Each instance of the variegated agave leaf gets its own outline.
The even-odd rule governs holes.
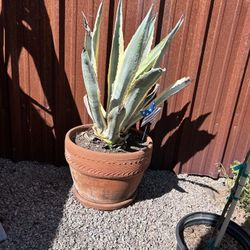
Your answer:
[[[121,128],[122,122],[126,114],[125,109],[123,105],[121,105],[113,108],[109,113],[107,118],[108,126],[104,132],[102,133],[103,135],[103,139],[109,144],[114,144],[115,141],[116,143],[120,141]]]
[[[118,66],[117,72],[113,88],[109,110],[112,110],[116,106],[121,105],[125,95],[136,73],[142,59],[143,55],[146,45],[146,41],[147,41],[151,17],[152,8],[151,8],[142,22],[133,36],[126,49],[124,53],[121,61]]]
[[[171,85],[158,96],[155,100],[156,105],[159,105],[164,102],[171,96],[175,94],[187,86],[191,83],[191,81],[189,77],[184,77],[180,79],[173,84]],[[123,124],[125,125],[125,131],[126,131],[137,122],[142,118],[142,117],[139,111],[138,113],[134,114],[128,121],[127,124]],[[149,106],[145,107],[148,108],[148,107]]]
[[[114,32],[111,50],[110,57],[108,73],[108,101],[107,99],[108,111],[109,109],[110,101],[112,93],[113,87],[114,82],[117,74],[118,66],[121,62],[124,51],[124,44],[122,26],[123,22],[122,17],[122,1],[120,0],[118,4],[117,12],[116,17]]]
[[[89,103],[87,95],[84,95],[83,100],[84,104],[88,114],[94,123],[93,118],[89,105]]]
[[[184,77],[180,79],[173,84],[171,85],[160,94],[155,100],[156,105],[158,105],[164,102],[171,96],[175,94],[187,86],[191,83],[191,79],[188,77]]]
[[[156,18],[157,17],[153,17],[150,22],[149,31],[148,30],[148,35],[146,43],[146,46],[143,54],[142,59],[146,58],[149,53],[151,49],[152,44],[154,35],[154,29]]]
[[[101,3],[99,6],[97,13],[97,15],[94,26],[93,33],[90,28],[86,17],[84,13],[82,11],[83,19],[83,25],[85,29],[85,41],[84,46],[86,50],[87,51],[91,62],[93,66],[96,73],[97,74],[98,59],[99,49],[100,26],[100,22],[102,14],[102,8],[103,4]]]
[[[160,85],[157,83],[154,85],[154,87],[152,91],[149,91],[149,93],[145,99],[145,100],[142,107],[144,107],[148,105],[155,97],[159,88]]]
[[[86,51],[87,51],[90,61],[91,62],[95,72],[97,74],[96,60],[95,55],[93,44],[93,34],[90,28],[86,17],[82,11],[83,19],[83,25],[85,29],[85,41],[84,46]]]
[[[105,129],[106,125],[102,112],[101,104],[100,99],[100,93],[96,76],[93,66],[88,55],[88,52],[84,49],[82,52],[81,56],[82,62],[82,69],[85,86],[87,93],[89,105],[93,119],[94,124],[98,132],[99,133],[100,133]]]
[[[115,25],[112,42],[107,81],[108,79],[108,89],[107,112],[105,112],[100,100],[100,93],[97,80],[97,70],[99,51],[100,29],[101,18],[103,6],[101,2],[99,7],[93,30],[92,32],[84,15],[85,41],[85,48],[82,53],[82,66],[83,76],[87,94],[84,100],[89,114],[93,120],[95,134],[101,139],[110,144],[119,144],[121,133],[126,132],[131,126],[142,118],[140,111],[142,109],[147,109],[150,104],[153,100],[158,105],[183,88],[190,82],[190,78],[182,78],[155,98],[155,94],[158,88],[156,83],[164,70],[159,67],[159,63],[166,50],[168,45],[180,27],[183,21],[183,16],[173,29],[155,48],[151,49],[154,33],[155,17],[151,17],[152,11],[152,6],[141,23],[124,51],[124,45],[122,27],[123,22],[122,17],[122,0],[119,0],[117,9]],[[157,111],[150,117],[144,119],[146,122],[156,116],[160,109],[158,106]]]
[[[159,63],[163,56],[165,52],[167,47],[183,23],[184,17],[182,16],[170,33],[155,47],[151,50],[147,57],[143,60],[136,74],[136,78],[138,77],[145,72],[149,70],[153,67],[158,67]]]
[[[129,119],[134,112],[141,105],[139,104],[144,104],[145,99],[147,96],[147,94],[161,75],[165,70],[160,68],[155,68],[146,73],[137,79],[129,93],[126,98],[124,102],[125,103],[126,115],[123,124],[126,124]]]
[[[157,83],[156,83],[153,88],[153,90],[149,90],[149,94],[148,92],[147,96],[144,101],[140,103],[140,104],[131,114],[127,119],[127,120],[123,122],[124,127],[123,125],[122,131],[124,131],[126,126],[132,122],[133,122],[135,116],[139,114],[141,110],[145,109],[153,100],[155,97],[160,85]]]
[[[98,65],[99,49],[99,45],[100,31],[100,27],[103,5],[103,3],[101,2],[98,9],[93,31],[93,48],[95,57],[96,65],[96,69]]]

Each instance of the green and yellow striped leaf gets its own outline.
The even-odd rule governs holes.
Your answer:
[[[84,49],[81,54],[82,68],[83,76],[86,90],[88,99],[89,105],[93,119],[94,124],[98,132],[100,133],[104,130],[106,126],[104,118],[102,112],[102,107],[100,99],[100,93],[96,76],[94,69],[89,57],[87,50]]]
[[[151,8],[142,22],[133,36],[126,49],[123,56],[122,60],[119,62],[118,69],[113,88],[109,110],[111,110],[115,107],[121,105],[124,96],[129,88],[130,84],[132,81],[136,73],[142,58],[146,45],[146,41],[147,41],[151,17],[152,8]]]
[[[100,31],[100,23],[102,14],[103,4],[102,2],[101,2],[98,9],[93,31],[93,47],[94,53],[96,64],[96,70],[98,66],[99,49],[99,45]]]
[[[157,46],[152,49],[148,55],[142,62],[136,74],[136,78],[138,77],[145,72],[149,71],[152,67],[158,67],[159,63],[163,56],[165,52],[167,47],[183,23],[184,17],[181,17],[180,19],[172,30]]]
[[[148,72],[138,78],[134,84],[132,89],[130,91],[124,102],[126,113],[125,119],[123,122],[123,127],[125,127],[130,119],[130,117],[135,113],[133,112],[137,111],[141,103],[143,106],[146,96],[147,98],[147,94],[154,85],[161,75],[165,70],[166,69],[157,68],[153,69],[152,69]]]
[[[113,86],[117,73],[118,66],[121,62],[124,51],[124,47],[123,32],[122,27],[123,23],[122,10],[122,1],[120,0],[118,4],[116,18],[114,32],[111,50],[110,57],[108,73],[108,99],[107,103],[109,106],[112,93]]]
[[[171,96],[175,94],[187,86],[191,83],[191,81],[189,77],[184,77],[180,79],[173,84],[171,85],[158,96],[155,100],[156,106],[157,106],[164,102]],[[137,122],[142,118],[142,117],[139,111],[131,117],[127,123],[125,130],[126,131]],[[150,106],[148,105],[146,108],[147,108]]]

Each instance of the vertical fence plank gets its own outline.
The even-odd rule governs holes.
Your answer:
[[[11,138],[10,136],[12,148],[11,148],[13,159],[19,159],[25,156],[27,148],[25,149],[22,145],[24,131],[21,121],[22,113],[20,96],[19,79],[19,75],[18,64],[20,49],[19,47],[22,36],[18,31],[18,27],[19,26],[15,25],[20,23],[18,19],[17,14],[19,10],[17,5],[18,4],[14,3],[10,6],[7,2],[9,1],[2,1],[2,5],[3,7],[2,12],[4,16],[5,22],[5,26],[4,26],[6,38],[5,48],[5,58],[7,82],[9,93],[10,115]]]
[[[53,12],[54,20],[53,18],[52,33],[57,38],[53,41],[54,47],[53,57],[55,58],[54,71],[54,81],[55,103],[55,111],[53,115],[55,120],[55,129],[56,145],[55,149],[56,153],[56,161],[61,162],[64,157],[64,138],[67,131],[73,126],[80,124],[80,120],[79,111],[77,105],[77,101],[74,96],[76,91],[75,83],[79,73],[76,71],[79,64],[77,61],[77,55],[80,55],[77,49],[80,45],[77,41],[78,37],[78,33],[73,33],[80,29],[79,22],[79,15],[76,15],[76,11],[79,1],[56,1],[58,5],[54,6],[50,3],[50,7]],[[68,5],[70,10],[73,15],[68,18]],[[70,75],[66,73],[67,67],[71,67]],[[69,52],[72,59],[67,60],[67,52]],[[68,27],[68,20],[70,25]],[[68,41],[69,39],[69,43],[65,43]]]
[[[240,92],[238,96],[238,101],[235,109],[230,131],[228,137],[228,142],[227,142],[224,154],[224,158],[222,162],[224,166],[228,169],[231,163],[235,160],[243,161],[246,153],[250,148],[250,137],[249,133],[250,127],[250,115],[249,117],[250,111],[250,69],[249,54],[248,57],[248,61],[243,77],[242,82],[242,86]]]
[[[3,157],[11,157],[11,147],[10,120],[9,105],[8,98],[9,100],[8,89],[7,81],[8,79],[7,72],[7,68],[5,58],[5,47],[6,43],[5,24],[6,24],[5,19],[3,2],[0,2],[0,72],[1,70],[0,79],[0,139],[0,152]]]

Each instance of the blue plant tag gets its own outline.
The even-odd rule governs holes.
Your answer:
[[[151,122],[153,124],[161,110],[161,109],[160,107],[156,107],[152,113],[151,113],[147,116],[143,118],[141,126],[142,127],[148,123]]]
[[[156,108],[156,103],[154,102],[152,102],[149,107],[149,108],[142,111],[141,110],[141,115],[144,117],[146,117],[153,113]]]

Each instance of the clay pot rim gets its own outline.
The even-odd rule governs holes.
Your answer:
[[[147,151],[153,147],[153,142],[150,136],[147,136],[146,143],[147,143],[147,147],[145,149],[136,151],[134,152],[130,152],[122,153],[124,152],[111,153],[95,151],[85,148],[79,146],[73,142],[72,138],[75,131],[79,130],[82,128],[88,128],[92,126],[92,124],[84,124],[72,128],[66,133],[65,140],[68,143],[74,148],[84,153],[88,152],[88,154],[94,154],[92,155],[98,154],[99,156],[103,156],[102,155],[106,157],[109,156],[110,158],[115,157],[116,159],[120,157],[118,156],[122,156],[122,158],[125,156],[130,157],[137,156],[138,158],[138,154],[140,154],[144,155],[145,153],[145,151]]]

